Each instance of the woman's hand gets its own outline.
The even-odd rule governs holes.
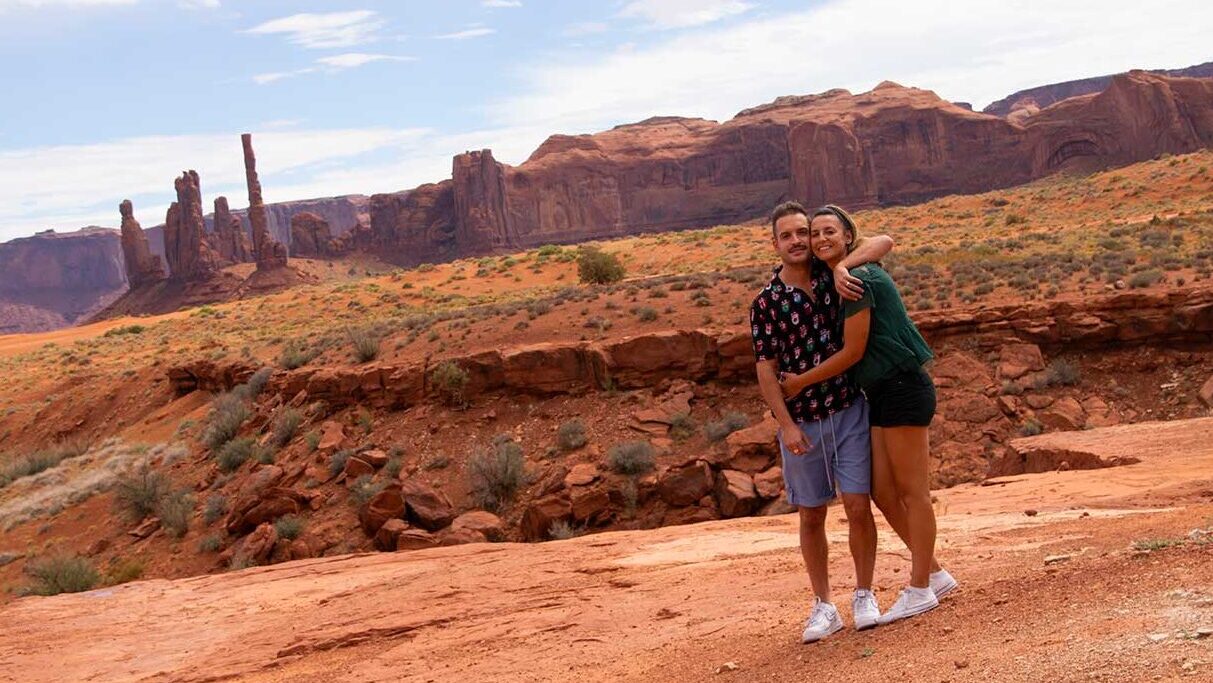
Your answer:
[[[843,300],[850,301],[856,301],[862,298],[864,292],[862,280],[850,274],[849,269],[844,266],[841,263],[834,267],[833,272],[834,282],[836,291]]]
[[[780,373],[779,377],[780,387],[785,398],[792,398],[801,392],[803,388],[800,381],[800,374]]]

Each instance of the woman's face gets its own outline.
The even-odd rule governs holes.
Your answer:
[[[810,245],[813,252],[818,258],[827,263],[834,263],[846,256],[849,238],[841,221],[837,216],[827,214],[814,217],[810,225]]]

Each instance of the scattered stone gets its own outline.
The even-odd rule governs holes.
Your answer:
[[[344,471],[347,486],[352,484],[360,477],[364,475],[373,475],[375,471],[374,467],[359,456],[350,456],[346,461]]]
[[[672,506],[687,506],[695,504],[701,498],[711,492],[713,485],[713,477],[711,467],[705,461],[697,461],[689,465],[665,471],[660,477],[658,483],[658,491],[663,501]]]
[[[386,522],[391,519],[404,517],[406,507],[402,493],[399,485],[390,485],[374,496],[360,511],[359,519],[365,533],[369,536],[374,536]]]
[[[1054,430],[1075,430],[1082,429],[1086,423],[1086,413],[1081,404],[1075,399],[1071,397],[1064,397],[1054,402],[1047,410],[1039,413],[1039,420],[1045,426]]]
[[[768,469],[774,463],[778,453],[778,444],[777,440],[778,422],[768,413],[760,423],[734,432],[726,437],[728,456],[727,464],[730,469],[751,473],[757,473]]]
[[[1024,511],[1025,516],[1034,517],[1038,515],[1038,511],[1034,509],[1028,509]]]
[[[409,529],[409,525],[402,519],[394,518],[386,521],[375,534],[374,539],[375,546],[381,550],[390,551],[397,549],[397,540],[401,533]]]
[[[588,485],[599,479],[599,474],[597,465],[590,463],[582,463],[574,466],[564,479],[565,486],[583,486]]]
[[[434,535],[422,529],[411,528],[401,532],[397,537],[396,551],[401,551],[423,549],[438,546],[438,541]]]
[[[478,532],[491,541],[496,541],[504,539],[505,525],[501,518],[490,512],[482,510],[473,510],[462,514],[455,518],[449,529],[456,531],[466,529]]]
[[[345,437],[344,430],[341,424],[331,420],[324,422],[321,426],[321,437],[317,446],[318,451],[326,452],[338,450],[345,442]]]
[[[449,525],[455,517],[453,506],[445,494],[435,488],[414,479],[401,481],[401,490],[407,509],[407,516],[410,522],[432,532],[437,531]]]
[[[967,660],[955,660],[954,665],[956,669],[964,669],[968,668],[969,664]]]
[[[726,518],[738,517],[748,515],[760,501],[751,476],[744,472],[726,469],[719,472],[716,477],[715,496],[721,515]]]
[[[1206,407],[1213,408],[1213,376],[1210,376],[1203,384],[1199,391],[1199,399]]]
[[[783,485],[782,470],[779,466],[775,466],[759,474],[754,476],[754,484],[759,496],[766,499],[775,498],[779,496],[783,490]]]
[[[388,454],[382,450],[376,449],[364,451],[357,456],[376,469],[383,467],[389,460]]]
[[[1072,554],[1060,554],[1058,555],[1052,555],[1044,557],[1044,565],[1052,565],[1068,561],[1075,556]]]
[[[727,672],[737,671],[740,667],[736,662],[732,661],[728,661],[721,665],[716,668],[714,672],[715,674],[719,674]]]
[[[1034,344],[1005,344],[999,350],[1000,362],[998,369],[999,378],[1013,380],[1022,377],[1030,372],[1043,370],[1045,366],[1040,348]]]
[[[148,517],[141,522],[136,528],[129,531],[129,535],[141,540],[147,538],[157,530],[160,526],[160,520],[156,517]]]

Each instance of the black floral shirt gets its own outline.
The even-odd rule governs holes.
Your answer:
[[[816,366],[842,348],[844,317],[833,285],[832,274],[820,261],[813,259],[812,271],[813,298],[799,288],[784,283],[779,274],[782,266],[776,268],[771,281],[752,302],[750,317],[754,351],[757,361],[777,360],[780,373],[802,373]],[[791,417],[798,422],[819,420],[850,406],[860,392],[849,371],[823,382],[810,386],[786,402]]]

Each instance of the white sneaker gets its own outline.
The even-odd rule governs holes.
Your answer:
[[[940,606],[938,600],[933,592],[928,588],[917,588],[910,586],[903,589],[898,599],[892,607],[879,618],[878,623],[882,625],[891,623],[901,619],[917,615]]]
[[[870,590],[858,589],[854,594],[852,605],[853,618],[856,630],[864,630],[876,626],[880,615],[879,607],[874,595]]]
[[[834,605],[823,602],[817,599],[810,617],[806,622],[802,637],[802,642],[807,644],[820,640],[842,629],[843,624]]]
[[[958,583],[952,575],[944,568],[938,571],[931,573],[929,577],[929,586],[937,599],[941,599],[958,587]]]

